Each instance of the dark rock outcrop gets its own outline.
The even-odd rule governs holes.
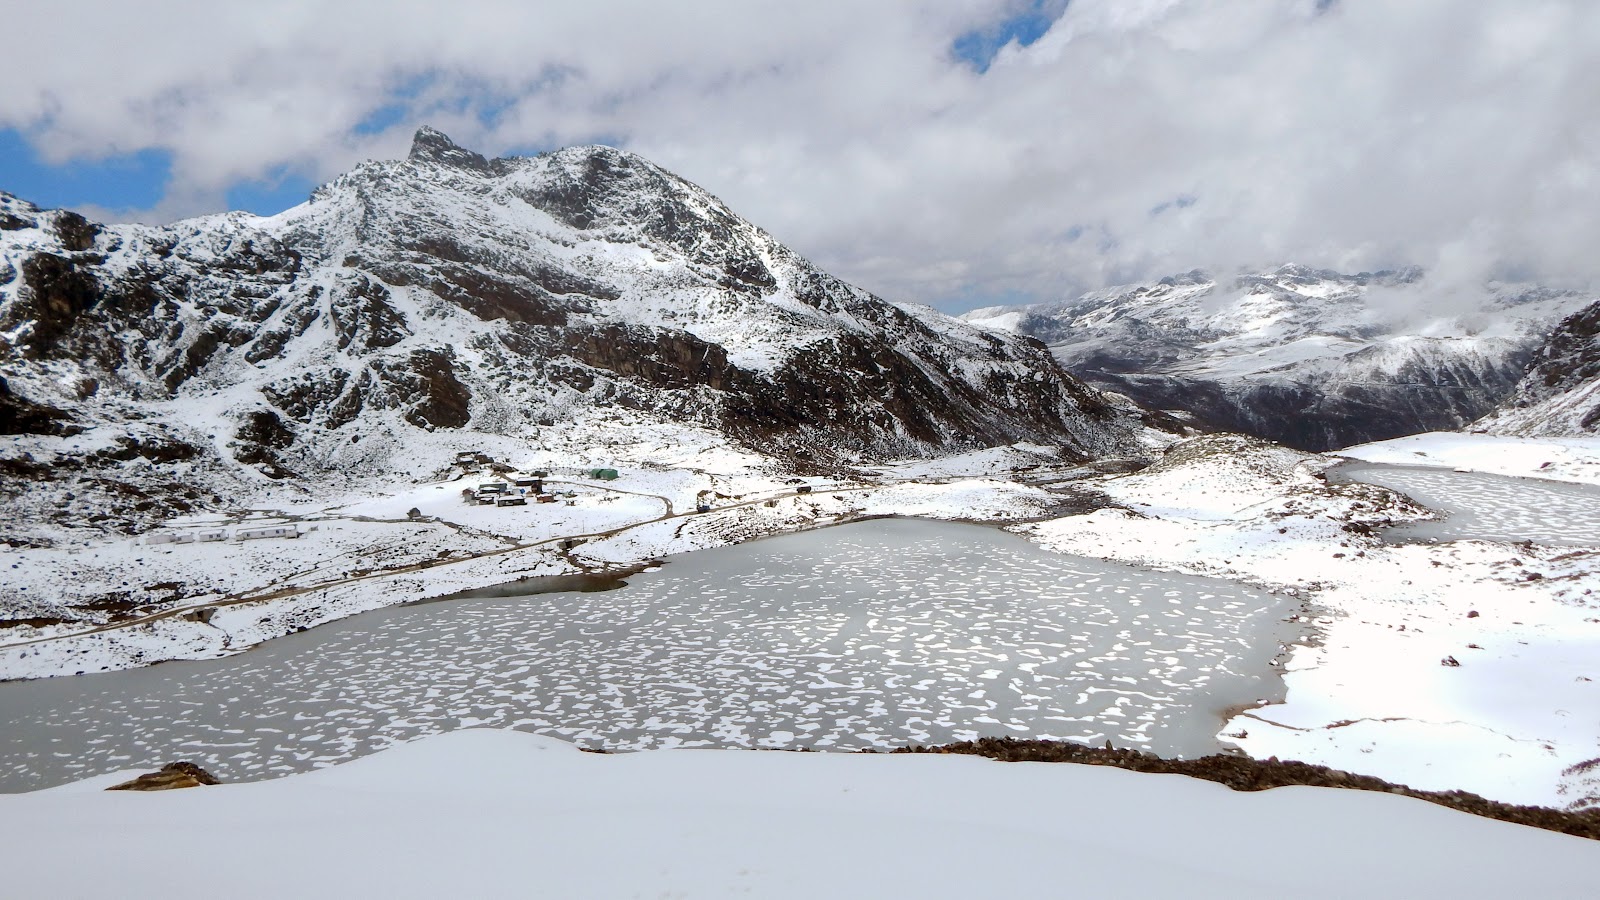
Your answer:
[[[13,393],[5,379],[0,377],[0,434],[10,435],[27,434],[60,434],[63,430],[63,424],[70,418],[65,411],[45,405],[35,403]]]
[[[25,285],[17,302],[7,311],[6,322],[10,325],[25,325],[23,352],[34,359],[65,355],[70,348],[63,345],[64,339],[72,332],[82,316],[96,305],[101,295],[100,283],[90,266],[74,258],[48,253],[35,253],[22,261],[20,268]]]
[[[208,772],[196,764],[184,761],[164,765],[158,772],[144,774],[130,781],[121,783],[108,788],[105,790],[130,791],[159,791],[216,785],[222,783]]]

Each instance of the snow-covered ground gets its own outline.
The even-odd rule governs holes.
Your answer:
[[[1240,579],[1304,596],[1315,628],[1311,642],[1295,647],[1285,667],[1287,702],[1241,713],[1222,733],[1252,756],[1303,760],[1378,776],[1422,789],[1464,789],[1507,802],[1562,806],[1563,770],[1597,756],[1600,734],[1600,558],[1594,550],[1476,541],[1393,545],[1370,533],[1376,525],[1419,518],[1424,512],[1389,492],[1366,485],[1328,485],[1316,476],[1332,460],[1226,436],[1189,442],[1143,473],[1100,481],[1094,486],[1126,507],[1020,527],[1052,549],[1157,567]]]
[[[1462,432],[1434,432],[1350,447],[1337,451],[1335,455],[1371,462],[1415,466],[1443,467],[1511,476],[1521,476],[1600,485],[1600,437],[1525,438]]]
[[[386,494],[365,485],[345,495],[252,514],[247,523],[293,522],[304,534],[296,540],[149,545],[123,541],[9,552],[7,590],[17,593],[141,591],[174,615],[94,633],[92,623],[18,625],[0,637],[0,678],[65,674],[235,653],[263,640],[374,608],[532,577],[645,563],[660,556],[881,514],[1023,522],[1049,515],[1061,496],[1022,481],[1070,478],[1120,506],[1015,527],[1047,548],[1157,568],[1225,577],[1301,597],[1311,639],[1284,651],[1288,702],[1239,713],[1222,734],[1252,756],[1304,759],[1433,790],[1467,789],[1498,800],[1558,806],[1579,803],[1590,789],[1562,771],[1600,755],[1600,601],[1600,561],[1594,549],[1469,540],[1400,545],[1383,542],[1374,529],[1427,516],[1427,511],[1373,485],[1328,485],[1317,474],[1336,461],[1227,436],[1180,443],[1157,465],[1135,475],[1107,478],[1062,465],[1043,447],[1021,446],[925,462],[797,479],[704,433],[556,434],[540,452],[511,460],[526,469],[548,468],[559,502],[506,508],[465,505],[459,492],[488,476],[416,485]],[[1400,461],[1584,480],[1596,457],[1591,443],[1432,436],[1398,451]],[[614,482],[584,478],[581,467],[610,464],[621,472]],[[177,522],[175,530],[216,527],[217,521]]]
[[[546,434],[539,447],[510,457],[525,472],[546,471],[557,502],[504,507],[469,504],[461,493],[485,482],[506,480],[503,474],[471,472],[443,481],[390,487],[353,485],[344,495],[278,503],[278,508],[175,520],[162,533],[192,536],[223,529],[230,540],[153,544],[150,539],[62,540],[57,547],[9,550],[0,604],[28,622],[0,631],[0,680],[114,670],[170,659],[204,659],[235,653],[272,638],[371,609],[529,578],[642,564],[658,557],[869,516],[910,515],[941,519],[1015,520],[1040,516],[1056,502],[1054,494],[1008,480],[1014,468],[1059,465],[1052,449],[1028,445],[957,455],[940,461],[828,476],[792,477],[764,458],[735,448],[719,435],[694,427],[612,427],[601,421],[581,420]],[[239,527],[293,525],[298,539],[234,540]],[[590,468],[616,468],[616,480],[590,479]],[[97,603],[106,606],[89,622],[80,618]]]
[[[317,897],[698,897],[742,895],[770,898],[1039,896],[1282,897],[1591,897],[1600,843],[1466,815],[1412,798],[1369,792],[1293,787],[1246,794],[1194,779],[1078,765],[1003,763],[968,757],[679,750],[608,756],[583,753],[553,739],[508,731],[465,730],[412,743],[330,769],[273,781],[144,794],[99,792],[119,775],[31,794],[0,796],[0,854],[8,896]]]

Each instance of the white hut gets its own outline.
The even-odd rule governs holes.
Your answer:
[[[236,533],[236,537],[239,541],[274,538],[297,538],[299,534],[297,526],[291,524],[289,525],[261,526],[249,528],[241,528]]]

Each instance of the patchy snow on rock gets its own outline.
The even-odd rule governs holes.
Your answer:
[[[1496,410],[1475,425],[1474,429],[1500,434],[1534,437],[1594,434],[1600,431],[1600,303],[1594,303],[1567,316],[1551,331],[1532,355],[1532,359],[1514,394],[1506,399]]]

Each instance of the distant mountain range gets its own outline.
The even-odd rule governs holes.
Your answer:
[[[698,187],[633,154],[606,147],[578,147],[530,158],[487,159],[424,127],[406,160],[369,162],[319,188],[308,202],[269,219],[233,212],[166,226],[102,225],[0,193],[0,431],[14,436],[0,456],[11,519],[0,539],[30,542],[29,518],[135,531],[171,513],[232,503],[220,493],[321,478],[406,477],[441,468],[480,436],[532,441],[542,428],[600,409],[624,410],[647,421],[713,428],[745,447],[801,467],[935,453],[1025,440],[1058,445],[1076,459],[1138,451],[1139,412],[1080,383],[1030,339],[975,327],[922,307],[887,302],[824,273]]]
[[[1546,394],[1519,388],[1532,360],[1566,352],[1541,349],[1559,321],[1595,298],[1533,285],[1492,284],[1468,290],[1433,282],[1419,269],[1349,275],[1288,264],[1272,271],[1219,278],[1197,271],[1152,282],[1102,290],[1061,302],[975,310],[961,318],[994,331],[1018,333],[1042,340],[1068,369],[1098,387],[1127,395],[1148,408],[1177,412],[1203,428],[1243,432],[1307,450],[1324,450],[1425,431],[1462,429],[1508,402],[1530,403]],[[1564,384],[1583,379],[1583,368],[1567,366]],[[1532,410],[1514,421],[1529,429],[1541,414]]]

